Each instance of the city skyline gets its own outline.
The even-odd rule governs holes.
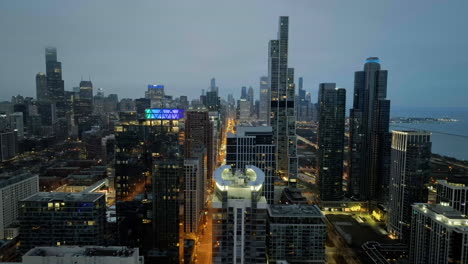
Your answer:
[[[116,93],[122,96],[135,98],[138,90],[143,94],[148,83],[162,83],[175,95],[187,95],[193,99],[202,89],[208,89],[210,77],[216,77],[223,98],[230,92],[237,97],[242,86],[253,86],[258,99],[258,78],[267,73],[266,42],[276,31],[269,26],[281,15],[291,16],[290,62],[296,69],[296,77],[304,76],[304,89],[311,93],[315,102],[319,83],[334,81],[340,87],[351,88],[353,83],[353,72],[368,57],[377,55],[393,74],[389,79],[389,96],[395,106],[465,106],[466,90],[464,85],[468,80],[460,71],[468,63],[463,48],[468,40],[458,36],[457,28],[467,23],[458,13],[468,4],[453,0],[450,5],[435,2],[420,4],[413,2],[402,5],[402,1],[381,4],[364,1],[362,5],[297,1],[293,4],[274,1],[269,3],[269,12],[262,11],[265,1],[230,3],[224,6],[208,0],[199,5],[163,2],[126,6],[123,2],[114,5],[109,14],[98,13],[107,3],[84,2],[79,5],[73,3],[57,4],[52,0],[39,3],[6,3],[0,12],[2,25],[15,25],[15,27],[0,27],[8,37],[0,54],[10,62],[1,68],[5,75],[0,81],[0,100],[7,100],[18,93],[27,96],[35,96],[35,74],[44,72],[43,51],[46,46],[55,46],[62,65],[66,91],[78,86],[81,78],[90,76],[96,88],[103,88],[106,94]],[[239,20],[231,10],[247,9],[245,19]],[[383,6],[387,12],[381,16],[378,12]],[[199,16],[201,20],[192,24],[188,23]],[[198,30],[198,23],[205,25],[204,30]],[[250,39],[242,44],[236,39]],[[312,41],[318,37],[322,38],[320,42]],[[410,11],[417,7],[418,13]],[[351,19],[354,23],[343,23]],[[358,32],[352,28],[363,28]],[[347,108],[351,105],[348,97]],[[176,11],[180,16],[172,16]],[[208,23],[215,20],[220,23]]]

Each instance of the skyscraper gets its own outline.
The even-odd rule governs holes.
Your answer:
[[[391,137],[389,131],[390,100],[386,100],[387,88],[387,70],[381,70],[379,58],[371,57],[366,60],[363,71],[355,72],[354,101],[350,114],[350,124],[349,149],[350,153],[349,166],[349,175],[351,182],[351,191],[354,196],[362,200],[373,200],[384,199],[388,192],[387,189],[389,183],[390,161],[390,149]]]
[[[265,175],[265,181],[263,191],[263,193],[269,205],[274,203],[275,160],[275,147],[273,140],[272,128],[265,126],[253,127],[245,126],[247,127],[237,126],[236,129],[236,134],[228,133],[226,148],[226,164],[231,166],[235,169],[241,169],[248,165],[252,165],[261,169]]]
[[[320,193],[320,199],[323,201],[332,201],[341,200],[343,193],[343,183],[342,179],[343,173],[343,158],[344,146],[345,118],[346,90],[342,88],[336,88],[336,83],[321,83],[319,86],[319,107],[318,146],[318,173]]]
[[[250,86],[248,90],[247,96],[247,100],[250,102],[251,116],[254,114],[254,91],[252,87]]]
[[[209,117],[209,113],[206,108],[198,108],[196,109],[190,109],[186,114],[185,127],[185,131],[184,156],[187,158],[195,157],[195,153],[200,151],[200,149],[206,149],[207,169],[206,167],[207,172],[206,179],[211,180],[215,165],[213,161],[215,159],[214,155],[213,138],[213,127],[210,121]]]
[[[244,85],[241,90],[241,99],[247,99],[247,89]]]
[[[266,234],[267,204],[264,196],[262,196],[262,189],[265,178],[264,173],[258,168],[254,166],[248,166],[234,170],[228,164],[220,167],[215,171],[214,176],[216,183],[216,189],[214,193],[212,201],[213,207],[213,238],[212,242],[213,252],[213,263],[243,263],[247,264],[262,263],[266,263]]]
[[[422,131],[394,131],[392,135],[391,156],[391,179],[389,188],[390,192],[387,227],[391,235],[409,244],[409,239],[412,209],[411,205],[415,203],[424,203],[428,201],[428,193],[426,184],[429,182],[430,168],[431,148],[430,133]]]
[[[468,263],[468,218],[464,214],[446,205],[417,203],[412,205],[411,222],[411,236],[409,252],[409,263],[414,264],[433,264]]]
[[[36,95],[37,101],[42,102],[48,100],[47,80],[47,77],[45,73],[39,72],[36,76]]]
[[[297,180],[297,169],[298,163],[296,149],[297,149],[296,128],[295,108],[294,104],[295,100],[294,71],[292,68],[288,68],[288,31],[289,19],[285,15],[279,18],[279,26],[278,39],[269,41],[269,77],[271,100],[271,125],[273,129],[274,140],[276,145],[276,163],[278,176],[288,181],[291,187],[295,187]]]
[[[468,198],[468,179],[465,177],[454,177],[454,179],[444,180],[438,180],[437,185],[437,198],[436,203],[448,203],[450,207],[455,209],[468,216],[468,206],[467,202]]]
[[[213,77],[210,81],[210,91],[214,91],[219,92],[218,89],[218,87],[216,85],[216,79],[214,78]]]
[[[258,119],[267,123],[269,122],[269,118],[270,112],[269,107],[270,109],[270,94],[268,84],[268,77],[264,76],[263,76],[261,77],[260,78],[260,100],[259,115]]]
[[[57,61],[57,51],[55,47],[49,47],[45,49],[46,66],[47,88],[47,93],[48,99],[51,103],[55,103],[57,107],[57,117],[64,117],[66,109],[64,103],[64,82],[62,78],[62,67],[61,62]]]

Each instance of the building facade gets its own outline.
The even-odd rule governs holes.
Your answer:
[[[336,84],[332,83],[321,83],[319,86],[319,123],[317,136],[318,140],[318,174],[320,193],[320,199],[324,201],[336,201],[342,199],[343,195],[343,166],[344,150],[346,98],[346,90],[342,88],[336,88]]]
[[[450,207],[455,209],[468,216],[468,207],[467,203],[468,199],[468,181],[458,180],[453,179],[449,181],[445,180],[438,180],[436,188],[437,197],[436,200],[437,203],[448,203]]]
[[[0,210],[0,239],[12,239],[14,238],[6,234],[5,229],[16,221],[19,213],[18,202],[19,201],[36,193],[39,191],[39,179],[38,175],[33,175],[29,173],[22,173],[18,174],[0,174],[0,202],[2,210]]]
[[[271,118],[270,122],[273,129],[274,140],[276,145],[276,170],[278,175],[282,178],[288,181],[291,187],[295,187],[297,182],[297,169],[298,165],[297,152],[296,126],[295,101],[294,69],[288,67],[288,39],[289,17],[282,16],[279,20],[279,24],[278,39],[269,41],[269,79],[271,99],[270,109],[271,111]]]
[[[415,203],[424,203],[428,201],[428,192],[427,185],[429,181],[430,172],[431,144],[429,132],[419,131],[402,131],[394,130],[392,133],[391,158],[392,162],[391,169],[390,194],[387,223],[387,228],[391,235],[405,243],[409,243],[409,239],[412,209],[411,205]]]
[[[388,72],[385,70],[381,70],[380,61],[377,57],[371,57],[366,60],[363,71],[359,71],[355,73],[354,93],[353,106],[350,113],[350,127],[349,146],[350,156],[348,164],[349,168],[348,172],[351,182],[351,194],[356,198],[362,200],[384,200],[388,193],[388,189],[390,168],[390,151],[391,137],[389,130],[390,100],[386,99],[387,91],[387,78]]]
[[[446,205],[417,203],[412,206],[412,211],[411,234],[409,256],[409,263],[416,264],[437,264],[460,263],[468,263],[468,218],[460,212]]]
[[[281,263],[278,261],[286,261],[289,263],[326,263],[325,246],[327,235],[325,217],[318,207],[314,205],[270,205],[268,209],[267,241],[268,257],[269,263]]]
[[[105,194],[101,193],[70,193],[50,192],[52,193],[39,192],[19,201],[20,242],[20,251],[25,252],[36,246],[50,246],[73,245],[81,246],[90,245],[104,245],[105,241],[106,209]]]
[[[258,168],[254,166],[247,166],[243,169],[234,170],[230,165],[225,165],[220,167],[215,171],[214,178],[216,182],[216,187],[212,202],[213,208],[213,238],[212,242],[213,252],[213,263],[234,263],[238,264],[242,263],[246,264],[251,263],[266,263],[266,217],[267,205],[265,197],[261,195],[265,177],[264,173]]]
[[[276,176],[275,173],[275,145],[273,141],[273,135],[272,128],[264,126],[260,127],[247,127],[237,126],[236,130],[236,134],[229,133],[227,137],[226,154],[226,164],[235,169],[241,169],[248,165],[252,165],[261,169],[265,175],[265,181],[263,191],[263,193],[269,205],[274,203],[274,184]]]
[[[270,111],[270,91],[269,87],[268,78],[267,76],[263,76],[261,77],[260,78],[260,96],[259,115],[258,120],[266,122],[264,123],[269,123]]]

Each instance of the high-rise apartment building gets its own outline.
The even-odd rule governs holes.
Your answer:
[[[178,143],[179,137],[179,120],[183,118],[183,110],[179,109],[145,109],[145,119],[131,120],[123,120],[116,124],[114,130],[116,143],[115,150],[115,179],[116,199],[121,200],[133,194],[137,186],[145,185],[152,173],[152,168],[153,158],[161,156],[165,153],[171,152],[180,147]]]
[[[204,207],[205,197],[205,190],[206,190],[204,173],[203,169],[204,167],[203,163],[205,162],[204,157],[205,157],[204,152],[200,151],[197,158],[186,158],[184,161],[184,200],[184,232],[195,234],[197,231],[202,211]]]
[[[18,141],[17,132],[13,130],[9,129],[1,131],[0,132],[0,162],[2,162],[11,159],[16,156],[16,155],[18,151]]]
[[[298,162],[296,150],[297,146],[295,108],[294,104],[295,100],[294,71],[292,68],[288,68],[288,37],[289,17],[282,16],[279,20],[279,24],[278,39],[269,41],[269,79],[271,99],[271,125],[273,129],[274,139],[276,146],[276,169],[278,176],[288,181],[291,187],[295,187],[297,182],[297,172]]]
[[[366,60],[363,71],[359,71],[355,73],[354,97],[353,106],[350,113],[350,125],[349,148],[350,153],[349,166],[349,175],[351,182],[351,193],[357,198],[361,200],[384,200],[388,193],[387,189],[389,184],[390,162],[390,151],[391,137],[389,130],[390,100],[386,99],[387,91],[387,70],[381,70],[379,58],[371,57]]]
[[[207,109],[203,107],[199,108],[193,108],[186,112],[185,129],[184,155],[186,158],[195,157],[194,154],[205,147],[206,151],[206,168],[207,172],[206,179],[211,180],[214,169],[215,163],[214,164],[215,159],[213,141],[214,138],[213,133],[213,126],[211,122],[209,117],[209,113]]]
[[[415,203],[424,203],[428,201],[428,191],[427,186],[429,179],[430,172],[431,144],[429,132],[419,131],[406,131],[394,130],[392,133],[391,156],[391,167],[390,196],[388,210],[387,228],[390,234],[408,244],[409,240],[412,210],[411,205]]]
[[[248,100],[244,99],[242,99],[238,101],[239,113],[239,118],[238,116],[239,121],[243,122],[247,122],[251,121],[251,104]]]
[[[214,178],[216,182],[216,187],[212,202],[213,208],[213,238],[212,242],[213,252],[213,263],[242,263],[247,264],[252,263],[266,263],[266,225],[267,205],[265,197],[261,195],[265,177],[264,173],[258,168],[254,166],[248,166],[242,169],[235,170],[229,165],[225,165],[220,167],[215,171]]]
[[[409,263],[416,264],[433,264],[468,263],[468,218],[460,212],[446,205],[417,203],[412,205],[411,222],[411,234],[409,256]]]
[[[260,77],[260,96],[259,115],[258,119],[261,121],[265,121],[267,123],[269,122],[270,110],[270,91],[268,81],[268,77],[264,76]]]
[[[6,234],[5,229],[16,221],[19,213],[18,202],[19,201],[36,193],[39,191],[39,179],[38,175],[33,175],[29,173],[7,174],[0,174],[0,201],[2,210],[0,210],[0,239],[14,239]]]
[[[106,211],[105,194],[101,193],[83,193],[39,192],[24,199],[19,202],[20,241],[21,244],[20,251],[25,252],[36,246],[50,246],[73,245],[81,246],[90,245],[104,245],[104,241],[106,220]]]
[[[436,188],[437,197],[436,200],[437,203],[444,203],[466,215],[468,215],[468,203],[467,205],[468,197],[468,180],[463,178],[457,179],[442,180],[438,180]]]
[[[267,251],[269,263],[283,263],[279,261],[287,261],[287,263],[326,263],[325,246],[327,235],[325,220],[325,216],[316,205],[295,205],[270,205],[268,209],[267,240]]]
[[[320,193],[320,199],[323,201],[336,201],[342,199],[343,193],[343,168],[344,146],[345,120],[346,90],[342,88],[336,88],[336,83],[321,83],[319,86],[319,123],[317,136],[318,140],[318,174]]]
[[[259,127],[250,127],[236,126],[236,134],[228,133],[227,137],[226,152],[226,164],[231,166],[234,169],[242,169],[249,165],[255,166],[261,169],[265,175],[265,181],[263,190],[263,194],[269,204],[274,204],[274,198],[275,166],[275,145],[273,142],[273,135],[272,128],[264,126]]]

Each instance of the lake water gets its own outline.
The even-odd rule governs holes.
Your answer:
[[[395,107],[391,111],[391,117],[431,117],[438,118],[447,117],[459,120],[458,122],[434,123],[415,123],[395,124],[390,126],[390,130],[398,129],[402,130],[407,129],[412,129],[427,130],[432,132],[431,140],[432,142],[432,152],[439,154],[456,158],[462,160],[468,160],[468,108],[437,108]],[[442,134],[437,132],[447,133],[452,135]]]

